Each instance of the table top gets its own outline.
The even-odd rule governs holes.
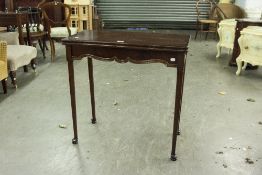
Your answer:
[[[236,19],[236,21],[243,22],[249,22],[258,23],[262,23],[262,20],[257,18],[243,18],[241,19]]]
[[[0,25],[3,26],[12,25],[16,25],[17,23],[18,17],[21,23],[25,23],[28,22],[28,18],[27,20],[28,14],[26,13],[20,13],[10,12],[6,13],[4,12],[0,12]]]
[[[25,12],[21,13],[23,12],[6,12],[0,11],[0,15],[11,15],[9,16],[15,15],[13,16],[24,14],[28,14]]]
[[[119,31],[109,31],[105,30],[99,31],[90,31],[86,30],[76,34],[62,40],[62,43],[66,45],[84,44],[91,45],[96,45],[108,47],[118,47],[125,48],[134,47],[150,49],[174,49],[174,50],[178,49],[187,50],[190,37],[189,35],[173,34],[167,34],[148,32],[141,32]]]

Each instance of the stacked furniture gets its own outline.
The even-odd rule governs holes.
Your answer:
[[[234,42],[235,38],[236,26],[237,23],[235,19],[244,17],[244,11],[239,7],[233,4],[227,3],[221,3],[217,5],[217,14],[221,20],[219,24],[218,33],[220,39],[217,45],[217,53],[216,58],[220,57],[221,53],[221,49],[222,47],[230,49],[228,50],[230,51],[234,49]]]

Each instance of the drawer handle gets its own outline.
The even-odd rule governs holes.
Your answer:
[[[243,48],[247,49],[250,47],[246,46]]]
[[[176,60],[176,58],[170,58],[170,59],[171,62],[175,62]]]

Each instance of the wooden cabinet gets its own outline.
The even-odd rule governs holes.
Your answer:
[[[235,33],[236,23],[235,19],[224,19],[226,20],[222,20],[219,24],[218,32],[219,36],[219,41],[217,45],[217,58],[220,57],[222,47],[227,48],[233,50],[234,46]]]
[[[262,56],[261,58],[262,52],[262,27],[254,26],[249,26],[241,31],[241,35],[238,41],[240,48],[240,54],[238,58],[236,60],[238,68],[236,74],[239,75],[241,71],[242,63],[243,62],[245,63],[242,69],[245,69],[247,64],[248,63],[249,63],[253,65],[262,65]]]
[[[229,65],[232,66],[236,66],[236,59],[239,55],[240,54],[240,50],[238,42],[238,40],[240,36],[240,31],[245,28],[249,26],[262,26],[262,20],[253,19],[249,19],[245,18],[247,19],[236,19],[237,23],[235,33],[234,47],[231,60],[230,59]],[[247,68],[254,69],[257,67],[250,67],[250,66]]]

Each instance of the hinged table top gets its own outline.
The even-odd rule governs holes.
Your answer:
[[[74,35],[69,37],[62,40],[63,44],[68,45],[80,44],[95,45],[110,47],[126,47],[124,48],[133,47],[156,49],[187,50],[190,37],[189,35],[173,34],[167,34],[147,32],[141,32],[119,31],[110,31],[106,30],[98,31],[90,31],[86,30]]]

